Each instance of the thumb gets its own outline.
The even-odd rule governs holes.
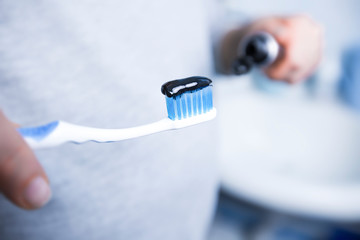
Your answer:
[[[17,131],[13,124],[8,120],[4,114],[0,110],[0,191],[11,201],[20,207],[27,209],[33,209],[41,207],[47,203],[51,196],[51,192],[46,174],[36,158],[34,154]]]

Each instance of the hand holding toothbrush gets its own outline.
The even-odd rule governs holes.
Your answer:
[[[47,176],[30,148],[16,129],[16,125],[9,121],[4,114],[0,110],[0,192],[5,195],[8,199],[21,208],[30,209],[39,208],[47,203],[51,196],[51,191],[49,187]]]

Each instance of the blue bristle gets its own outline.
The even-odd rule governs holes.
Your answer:
[[[168,114],[168,117],[173,120],[175,119],[175,115],[174,108],[173,99],[171,98],[166,97],[166,101]]]
[[[211,88],[207,88],[205,89],[206,93],[205,91],[206,107],[206,109],[207,113],[209,111],[213,108],[212,104],[213,106],[212,101],[212,90]]]
[[[202,92],[200,93],[202,93],[203,107],[204,110],[203,110],[205,114],[208,110],[208,106],[207,102],[208,104],[207,95],[207,88],[203,88]]]
[[[181,99],[181,95],[177,96],[175,98],[174,104],[175,102],[176,111],[176,115],[175,119],[177,119],[181,120],[182,116],[181,111],[181,101],[180,103]]]
[[[208,95],[209,93],[208,99],[209,97],[209,109],[212,109],[213,107],[213,101],[212,92],[212,88],[209,88],[208,92],[209,91]]]
[[[181,106],[182,114],[182,118],[187,118],[187,110],[186,97],[184,95],[186,94],[181,94],[183,95],[180,95]]]
[[[184,93],[180,95],[173,97],[166,97],[168,116],[171,120],[179,120],[187,118],[208,112],[213,108],[212,91],[212,85],[207,87],[203,88]]]
[[[193,113],[192,112],[192,104],[191,97],[191,93],[187,93],[183,94],[186,95],[183,97],[186,97],[187,109],[188,117],[191,117]]]
[[[203,112],[203,106],[201,98],[201,92],[199,92],[203,90],[201,89],[197,91],[196,90],[196,94],[197,106],[198,107],[197,110],[198,114],[202,114]]]
[[[191,95],[193,110],[193,114],[194,116],[198,115],[198,106],[196,96],[196,91],[192,91],[188,94],[192,94]]]

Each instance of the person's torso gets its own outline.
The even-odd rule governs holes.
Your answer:
[[[0,107],[11,120],[27,126],[40,124],[59,119],[77,124],[106,128],[124,128],[156,121],[166,116],[165,100],[160,91],[161,84],[169,80],[196,75],[208,75],[211,71],[210,51],[205,12],[201,1],[89,1],[22,1],[2,0],[0,4]],[[18,209],[1,197],[0,202],[0,239],[197,239],[203,237],[214,207],[217,183],[214,161],[215,153],[214,123],[207,123],[182,130],[162,133],[117,143],[104,144],[88,143],[80,145],[66,144],[56,148],[37,151],[37,156],[48,174],[53,192],[53,198],[45,208],[35,211],[26,211]]]

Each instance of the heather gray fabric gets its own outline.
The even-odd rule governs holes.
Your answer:
[[[186,0],[170,1],[163,0],[153,1],[138,0],[126,1],[63,0],[55,1],[25,0],[0,0],[0,106],[9,118],[24,125],[34,125],[60,119],[83,125],[108,128],[133,126],[159,120],[166,115],[165,101],[159,90],[162,83],[169,80],[195,75],[209,76],[211,72],[211,58],[205,12],[201,1]],[[48,173],[53,191],[53,198],[45,208],[35,211],[19,210],[0,195],[0,239],[37,239],[202,239],[210,222],[216,201],[217,179],[214,157],[216,141],[214,121],[182,130],[163,133],[117,143],[105,144],[88,143],[81,145],[68,144],[52,149],[37,151],[37,156]]]

